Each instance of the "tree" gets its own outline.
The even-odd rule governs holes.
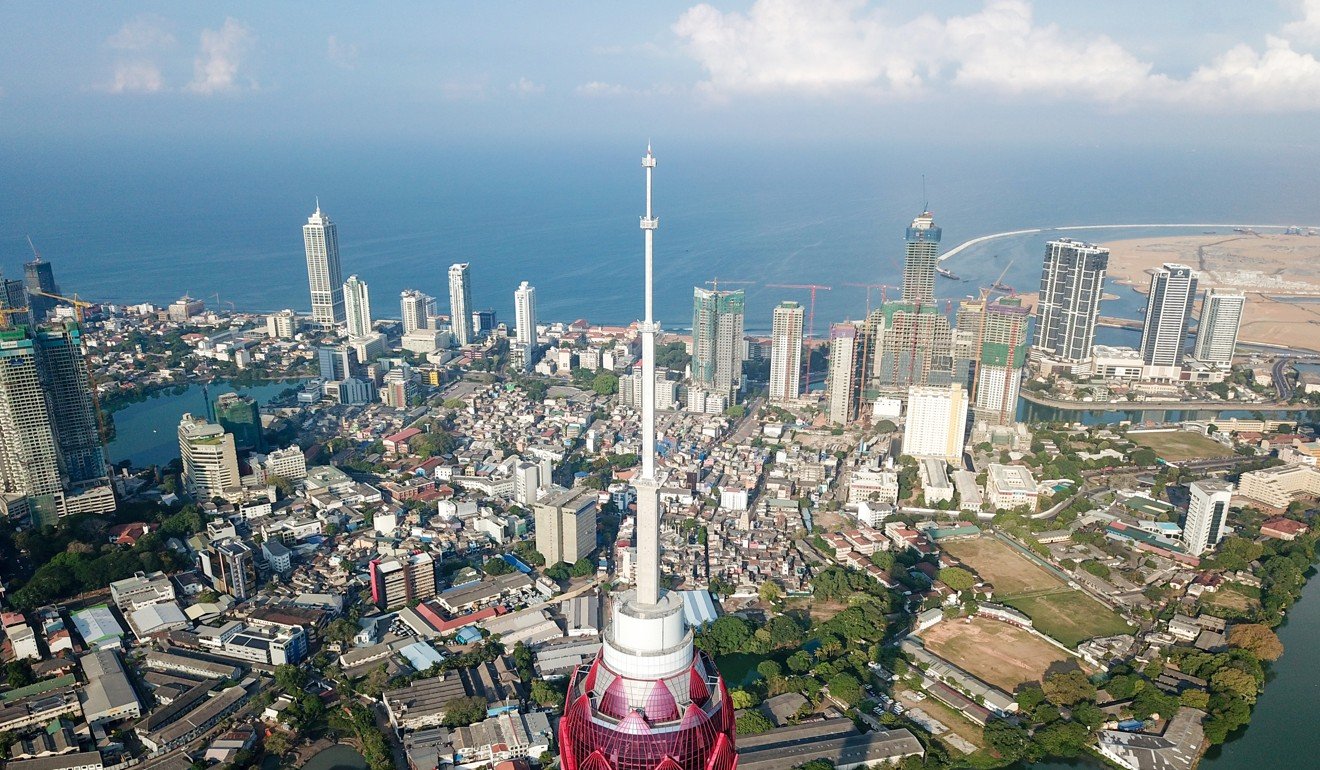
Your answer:
[[[939,580],[945,583],[948,587],[956,592],[961,592],[972,588],[976,581],[975,575],[967,570],[959,567],[947,567],[939,570],[938,574]]]
[[[799,674],[803,674],[811,670],[814,661],[810,653],[802,650],[800,650],[789,657],[786,662],[788,669],[794,673]]]
[[[758,592],[759,597],[762,602],[766,604],[772,604],[777,601],[782,597],[782,592],[777,583],[772,580],[767,579],[761,586]]]
[[[773,660],[765,660],[757,665],[756,670],[767,681],[775,679],[783,675],[783,670],[779,663]]]
[[[773,725],[766,716],[759,711],[754,710],[745,712],[736,719],[736,734],[743,736],[763,733],[773,729]]]
[[[734,689],[729,692],[731,701],[735,709],[741,710],[756,707],[759,703],[759,699],[752,693],[746,690],[740,689]]]
[[[835,765],[824,759],[815,759],[797,766],[795,770],[835,770]]]
[[[612,372],[608,371],[602,371],[596,374],[592,382],[592,388],[597,394],[602,396],[615,394],[618,390],[618,376]]]
[[[487,575],[494,576],[498,576],[508,574],[514,571],[514,567],[501,557],[496,556],[486,561],[483,566],[483,570]]]
[[[1159,456],[1151,449],[1144,447],[1139,447],[1129,453],[1129,460],[1132,465],[1143,467],[1155,465]]]
[[[1209,681],[1213,691],[1226,693],[1239,697],[1248,702],[1253,702],[1259,690],[1259,684],[1254,676],[1233,666],[1225,666],[1212,674]]]
[[[595,566],[589,558],[583,557],[577,561],[572,565],[570,574],[574,577],[587,577],[595,572]]]
[[[1034,736],[1035,740],[1046,754],[1061,757],[1074,757],[1080,755],[1089,741],[1089,732],[1086,727],[1078,723],[1069,721],[1060,721],[1051,723],[1037,729]]]
[[[1204,710],[1208,707],[1210,695],[1207,691],[1195,689],[1189,689],[1182,692],[1179,697],[1181,705],[1191,708]]]
[[[459,697],[445,703],[443,708],[444,712],[442,723],[444,727],[465,727],[486,718],[487,704],[486,699],[475,697]]]
[[[1258,660],[1273,661],[1278,660],[1284,652],[1283,646],[1275,632],[1265,625],[1259,624],[1236,624],[1229,631],[1229,642],[1231,646],[1246,650],[1254,655]]]
[[[544,570],[545,576],[556,581],[563,581],[567,580],[571,577],[570,566],[565,562],[558,562]]]
[[[386,664],[382,663],[370,672],[356,689],[358,693],[373,698],[379,697],[388,685],[390,678]]]
[[[887,571],[893,568],[895,561],[895,556],[891,551],[885,550],[877,550],[871,555],[870,559],[873,564],[883,570]]]
[[[831,696],[851,706],[859,702],[863,696],[863,691],[861,683],[856,677],[851,674],[845,672],[837,674],[829,679],[827,683]]]
[[[1070,671],[1054,673],[1045,679],[1042,688],[1046,699],[1052,704],[1062,707],[1070,706],[1085,700],[1094,699],[1097,690],[1084,673],[1075,669]]]
[[[726,615],[717,619],[698,634],[696,644],[713,655],[718,656],[740,651],[752,639],[752,630],[750,624],[740,616]]]
[[[5,664],[5,679],[10,688],[18,688],[27,686],[36,682],[36,677],[30,664],[27,660],[15,660]]]
[[[997,718],[993,718],[987,721],[983,729],[983,736],[988,746],[998,753],[1003,758],[1011,762],[1018,760],[1026,754],[1030,741],[1030,737],[1026,727],[1020,724]]]
[[[560,691],[553,686],[543,680],[538,678],[533,680],[530,689],[530,695],[533,700],[543,707],[556,707],[562,704],[564,699],[564,693]]]

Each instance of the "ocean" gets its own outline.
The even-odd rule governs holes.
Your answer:
[[[250,311],[309,307],[300,229],[317,200],[338,225],[344,275],[357,274],[369,283],[375,316],[398,317],[398,292],[413,287],[436,296],[447,310],[446,268],[455,261],[471,262],[474,306],[495,308],[499,319],[512,322],[512,293],[521,279],[537,286],[540,318],[626,324],[640,315],[643,185],[641,140],[603,145],[448,146],[291,144],[198,146],[101,140],[73,146],[51,143],[0,150],[8,176],[0,205],[0,269],[15,277],[29,256],[26,235],[52,264],[63,291],[98,301],[167,303],[184,294]],[[774,304],[785,299],[809,302],[807,290],[772,288],[770,284],[818,284],[814,326],[819,337],[831,322],[864,316],[867,290],[850,284],[897,284],[901,268],[904,227],[929,202],[947,249],[976,236],[1028,227],[1145,222],[1221,222],[1316,224],[1320,176],[1275,149],[1075,147],[915,147],[875,142],[866,146],[705,145],[689,137],[669,142],[656,137],[657,317],[670,330],[690,326],[692,287],[714,279],[747,292],[747,329],[766,333]],[[967,281],[938,281],[940,297],[959,299],[992,282],[1011,263],[1004,282],[1028,292],[1037,288],[1045,233],[986,242],[961,253],[947,265]],[[1093,240],[1159,234],[1158,230],[1068,232],[1068,236]],[[1118,304],[1134,313],[1138,302],[1130,297]],[[1105,314],[1129,314],[1107,304]]]

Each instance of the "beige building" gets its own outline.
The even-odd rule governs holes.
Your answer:
[[[561,562],[573,563],[589,555],[596,547],[597,494],[594,490],[576,489],[554,489],[535,505],[536,537],[536,548],[545,558],[548,566]]]
[[[1285,508],[1293,501],[1301,497],[1320,497],[1320,471],[1313,467],[1295,464],[1274,467],[1242,474],[1239,484],[1238,494],[1243,497],[1279,509]]]
[[[223,497],[240,489],[240,482],[234,437],[224,431],[223,427],[209,422],[204,418],[185,413],[177,429],[183,468],[183,482],[188,491],[200,500]]]
[[[1025,506],[1028,511],[1035,512],[1038,500],[1036,483],[1029,469],[1024,466],[1012,465],[990,464],[987,469],[986,498],[993,510],[1010,510]]]

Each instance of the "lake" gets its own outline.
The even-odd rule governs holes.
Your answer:
[[[168,390],[157,393],[143,401],[131,404],[113,413],[115,437],[107,446],[107,455],[112,463],[128,460],[135,467],[166,464],[179,456],[177,428],[183,414],[189,413],[205,415],[207,407],[202,384],[191,384],[181,393],[175,394]],[[235,387],[225,383],[211,383],[208,387],[212,402],[223,393],[236,392],[255,398],[260,404],[264,404],[286,389],[299,383],[291,382],[272,382],[249,387]]]
[[[342,744],[338,744],[319,752],[310,758],[303,766],[304,770],[367,770],[368,765],[362,755],[352,748]]]

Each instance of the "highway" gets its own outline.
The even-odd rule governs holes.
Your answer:
[[[1259,403],[1226,401],[1222,400],[1204,401],[1191,400],[1175,401],[1091,401],[1063,400],[1045,397],[1024,389],[1021,393],[1021,397],[1030,403],[1062,410],[1081,411],[1128,411],[1151,410],[1203,410],[1260,412],[1299,411],[1307,409],[1305,405],[1282,403],[1275,401]]]
[[[1292,359],[1284,357],[1276,360],[1272,367],[1271,376],[1278,395],[1278,400],[1282,401],[1286,401],[1292,398],[1294,389],[1292,384],[1287,376],[1287,368],[1292,364]]]
[[[1240,228],[1256,230],[1284,230],[1295,225],[1232,224],[1162,223],[1139,223],[1133,224],[1075,225],[1023,229],[990,234],[971,239],[960,244],[939,257],[938,261],[942,262],[954,256],[969,247],[988,241],[1012,236],[1048,232],[1064,232],[1082,230],[1124,229],[1147,228]]]

